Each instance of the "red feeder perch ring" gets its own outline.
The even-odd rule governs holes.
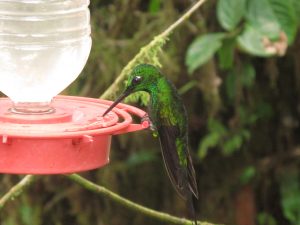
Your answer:
[[[139,124],[134,124],[132,120],[131,114],[141,117],[145,116],[145,112],[135,107],[124,104],[120,104],[103,118],[102,115],[112,102],[105,100],[79,97],[59,96],[54,98],[52,105],[55,109],[55,113],[42,115],[27,115],[17,114],[10,112],[11,102],[8,98],[0,98],[0,173],[19,174],[61,174],[72,173],[94,169],[106,165],[109,161],[109,156],[111,140],[111,135],[121,134],[141,130],[146,128],[150,125],[146,122]]]

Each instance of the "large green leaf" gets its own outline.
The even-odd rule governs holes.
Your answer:
[[[272,9],[270,2],[267,0],[250,0],[248,4],[247,17],[246,15],[247,21],[248,23],[258,31],[269,38],[273,40],[277,40],[278,39],[281,28],[279,23]]]
[[[189,47],[187,51],[186,59],[185,61],[188,68],[189,73],[191,73],[209,60],[214,54],[222,45],[222,40],[224,37],[224,33],[212,33],[210,34],[206,34],[199,37],[195,39]]]
[[[293,4],[291,0],[268,0],[273,11],[280,25],[281,25],[281,29],[285,32],[288,38],[288,43],[292,43],[295,37],[297,29],[297,21],[296,12],[293,6]],[[296,1],[300,2],[300,0]]]
[[[262,41],[265,35],[261,32],[253,27],[248,25],[242,34],[238,38],[238,43],[240,48],[246,52],[250,54],[255,56],[268,57],[273,55],[275,53],[269,52],[268,52],[263,44],[263,41]]]
[[[296,15],[298,22],[299,24],[300,22],[300,15],[299,17],[300,13],[300,1],[298,0],[291,0],[293,5],[293,7],[295,11],[297,16]]]
[[[219,0],[217,6],[217,17],[219,22],[224,29],[230,31],[236,28],[236,27],[243,17],[245,13],[246,9],[246,0]]]

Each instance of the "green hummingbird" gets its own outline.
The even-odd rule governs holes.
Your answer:
[[[104,113],[103,116],[104,116],[126,97],[131,94],[138,91],[144,91],[150,94],[149,112],[143,119],[149,121],[151,129],[156,133],[159,138],[161,147],[162,154],[167,172],[173,185],[181,197],[183,197],[186,201],[191,214],[194,218],[196,223],[193,199],[198,197],[198,193],[195,173],[188,147],[188,124],[186,110],[178,93],[174,85],[164,76],[162,74],[159,69],[152,65],[146,64],[140,64],[133,69],[129,76],[125,90]]]

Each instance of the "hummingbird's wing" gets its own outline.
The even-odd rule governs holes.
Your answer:
[[[187,150],[187,161],[188,171],[189,187],[192,192],[193,192],[194,196],[198,199],[198,190],[197,186],[195,170],[194,169],[192,159],[188,149]]]
[[[178,145],[176,145],[177,140],[180,134],[178,127],[174,126],[162,125],[157,128],[159,136],[162,152],[163,157],[166,169],[173,185],[181,197],[182,196],[185,200],[188,194],[187,192],[191,191],[197,198],[198,196],[197,186],[196,184],[195,173],[191,159],[190,155],[189,155],[187,147],[187,143],[184,143],[185,151],[187,152],[186,156],[187,158],[185,162],[182,162],[178,153]]]

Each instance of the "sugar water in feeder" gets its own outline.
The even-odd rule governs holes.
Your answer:
[[[77,78],[86,63],[91,49],[90,24],[90,14],[88,8],[89,0],[57,0],[53,1],[37,0],[16,0],[14,1],[0,0],[0,76],[0,91],[7,95],[14,103],[14,110],[18,112],[24,112],[39,111],[46,112],[51,110],[49,104],[54,96],[58,94]]]

